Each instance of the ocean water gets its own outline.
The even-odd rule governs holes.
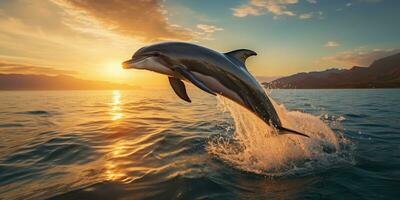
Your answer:
[[[0,92],[0,199],[300,199],[398,199],[400,195],[400,105],[400,89],[363,90],[269,90],[285,126],[307,133],[311,138],[288,135],[275,136],[272,129],[259,121],[254,115],[221,97],[216,98],[190,87],[191,104],[184,102],[174,95],[172,90],[92,91],[20,91]]]

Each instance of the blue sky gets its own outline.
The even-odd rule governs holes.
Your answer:
[[[210,23],[225,30],[216,32],[213,36],[214,40],[202,42],[207,45],[222,49],[228,49],[242,47],[254,49],[259,52],[259,58],[254,70],[258,73],[268,75],[267,67],[277,68],[269,75],[282,75],[282,73],[293,73],[299,70],[315,70],[330,66],[349,67],[353,64],[367,65],[370,60],[358,63],[333,62],[329,60],[324,61],[320,58],[332,56],[336,53],[348,51],[358,51],[367,53],[378,49],[389,50],[398,48],[400,44],[400,23],[395,19],[400,19],[400,1],[356,0],[319,0],[312,3],[305,0],[300,0],[296,3],[290,4],[281,4],[296,15],[295,16],[279,15],[264,9],[259,16],[253,16],[235,17],[232,9],[252,3],[248,1],[192,1],[177,0],[167,1],[168,5],[188,8],[192,11],[179,14],[171,13],[171,20],[188,26],[198,23]],[[327,47],[327,42],[331,42],[331,47]],[[299,16],[306,16],[302,20]],[[288,68],[282,71],[281,67]],[[191,17],[185,15],[196,16]]]

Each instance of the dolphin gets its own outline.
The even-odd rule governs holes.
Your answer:
[[[240,49],[224,53],[220,53],[211,49],[190,43],[178,42],[164,42],[143,47],[134,53],[131,59],[122,63],[123,69],[138,69],[147,70],[162,74],[167,75],[171,86],[177,96],[187,102],[192,102],[187,94],[184,82],[189,82],[206,92],[212,95],[221,95],[237,103],[252,112],[268,125],[274,127],[278,134],[285,134],[290,133],[308,137],[307,135],[294,130],[283,127],[280,119],[274,107],[263,88],[255,78],[250,74],[245,65],[246,59],[251,56],[258,55],[254,51],[246,49]]]

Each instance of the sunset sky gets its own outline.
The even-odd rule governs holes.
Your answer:
[[[80,78],[152,86],[167,84],[167,79],[149,72],[121,69],[120,63],[130,58],[135,51],[142,46],[161,41],[184,41],[196,43],[223,52],[241,48],[248,48],[257,52],[258,56],[250,59],[247,63],[249,70],[258,77],[283,76],[305,71],[323,70],[332,67],[348,68],[355,65],[366,66],[374,59],[399,52],[400,42],[400,1],[396,0],[231,0],[227,1],[215,0],[206,1],[172,0],[159,1],[151,0],[0,0],[0,73],[69,74]]]

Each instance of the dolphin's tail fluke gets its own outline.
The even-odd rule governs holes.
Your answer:
[[[309,137],[309,136],[303,133],[301,133],[297,131],[282,127],[277,127],[279,131],[279,134],[295,134],[306,137],[310,138]]]

